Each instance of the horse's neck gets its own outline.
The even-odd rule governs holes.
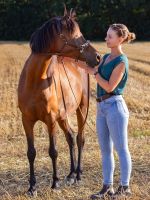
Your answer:
[[[47,73],[52,57],[41,56],[32,54],[31,55],[28,60],[26,68],[26,74],[27,72],[26,76],[28,77],[26,77],[28,82],[31,82],[36,83],[47,78]]]

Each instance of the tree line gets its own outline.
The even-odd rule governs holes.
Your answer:
[[[150,32],[150,0],[63,0],[65,1],[57,0],[0,0],[0,40],[29,40],[32,33],[46,21],[55,16],[59,16],[63,15],[63,9],[64,11],[63,3],[65,3],[68,9],[72,8],[76,8],[77,16],[78,21],[82,32],[86,38],[94,40],[103,40],[103,39],[110,24],[115,23],[124,23],[128,27],[131,32],[135,32],[138,40],[149,40]]]

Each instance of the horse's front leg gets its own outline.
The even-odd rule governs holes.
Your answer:
[[[84,132],[85,120],[87,112],[87,108],[86,104],[84,105],[80,105],[78,109],[77,108],[77,113],[78,129],[77,141],[78,151],[78,162],[76,171],[77,175],[77,181],[80,181],[81,180],[82,168],[82,156],[84,144],[85,143]]]
[[[36,155],[36,151],[34,147],[34,140],[33,129],[35,122],[35,121],[30,120],[24,116],[22,116],[22,120],[24,128],[26,135],[28,148],[27,152],[27,156],[29,161],[30,171],[30,178],[29,180],[30,186],[28,190],[27,195],[31,196],[35,196],[37,195],[36,186],[36,180],[34,172],[34,162]]]
[[[52,160],[53,170],[53,182],[51,187],[52,189],[57,188],[59,188],[60,184],[59,186],[59,180],[57,172],[57,161],[58,153],[56,149],[56,122],[52,123],[51,122],[46,125],[48,126],[49,138],[50,143],[49,150],[49,156],[50,156]]]
[[[64,132],[65,134],[66,140],[69,146],[70,156],[70,172],[68,176],[67,177],[67,184],[69,184],[70,185],[75,183],[76,179],[75,174],[76,176],[76,160],[75,149],[75,145],[76,139],[74,134],[69,125],[67,120],[60,120],[58,121],[59,125]]]

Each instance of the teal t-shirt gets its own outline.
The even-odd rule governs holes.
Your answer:
[[[103,60],[101,64],[100,65],[99,64],[98,71],[101,77],[108,81],[109,81],[110,77],[112,73],[112,72],[116,66],[122,62],[124,62],[125,66],[125,71],[123,76],[121,80],[117,86],[111,93],[116,94],[114,95],[118,95],[123,94],[124,88],[125,88],[128,77],[128,59],[126,55],[124,54],[122,54],[118,56],[109,62],[105,64],[104,63],[106,59],[110,54],[106,54],[103,56]],[[97,97],[103,96],[104,94],[108,94],[107,93],[98,83],[97,86]]]

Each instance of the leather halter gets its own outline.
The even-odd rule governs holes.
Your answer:
[[[64,48],[66,47],[64,46],[69,46],[74,48],[75,49],[79,50],[81,54],[83,54],[86,48],[90,45],[90,41],[88,40],[84,41],[86,42],[84,43],[83,44],[78,46],[74,44],[73,44],[68,40],[66,38],[64,35],[65,34],[60,33],[62,34],[59,34],[59,37],[64,41],[64,45],[62,47],[59,52],[53,52],[55,53],[49,52],[45,52],[44,54],[44,52],[40,54],[47,55],[56,55],[61,56]],[[78,58],[75,59],[78,60]],[[85,59],[86,61],[86,58]]]

